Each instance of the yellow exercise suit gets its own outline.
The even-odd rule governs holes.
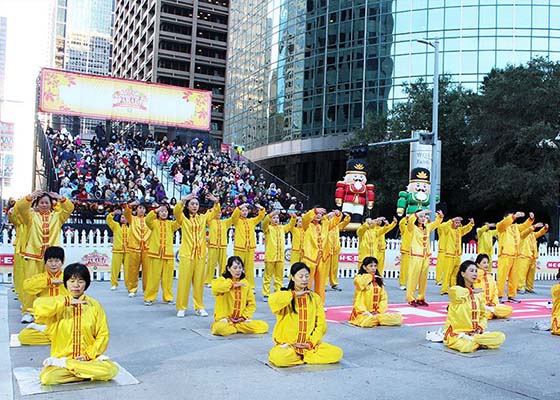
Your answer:
[[[402,324],[403,319],[401,314],[397,313],[387,313],[388,303],[388,298],[384,287],[379,285],[372,274],[366,273],[356,275],[354,282],[355,289],[353,305],[353,309],[349,320],[350,324],[367,328],[380,325],[385,326],[398,326]]]

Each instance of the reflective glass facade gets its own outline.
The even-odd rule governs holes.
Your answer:
[[[237,0],[231,2],[226,101],[225,142],[244,143],[251,150],[274,144],[324,137],[338,138],[322,148],[316,140],[310,151],[334,150],[351,133],[362,126],[367,113],[383,111],[404,98],[401,84],[423,77],[431,82],[433,71],[433,49],[415,41],[421,38],[440,38],[440,70],[467,87],[476,90],[484,75],[494,67],[523,63],[538,55],[560,60],[560,2],[556,0],[279,0]],[[291,145],[291,150],[281,151],[282,155],[301,151],[301,147]],[[275,151],[267,151],[267,157],[273,156]]]

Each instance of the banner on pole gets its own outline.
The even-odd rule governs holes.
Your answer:
[[[211,92],[175,86],[121,79],[43,68],[41,72],[39,110],[47,113],[136,122],[157,125],[180,127],[206,131],[210,130],[211,106]]]

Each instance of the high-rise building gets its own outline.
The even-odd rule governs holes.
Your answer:
[[[4,88],[5,74],[6,56],[7,34],[7,18],[0,16],[0,99],[2,99],[0,102],[0,109],[1,111],[2,104],[4,97]]]
[[[113,76],[212,91],[212,104],[211,129],[209,133],[170,128],[159,130],[159,134],[167,134],[169,138],[177,135],[187,139],[196,136],[206,139],[215,145],[221,142],[223,129],[227,39],[228,33],[229,0],[117,0],[115,15],[115,30],[113,54]]]
[[[53,41],[51,59],[51,67],[76,72],[107,76],[111,73],[112,36],[114,0],[57,0],[52,15],[54,22],[50,25],[53,30],[51,34]],[[99,121],[91,119],[72,117],[53,117],[53,124],[56,129],[60,129],[63,124],[71,132],[91,132]]]
[[[440,71],[469,88],[476,90],[482,79],[493,67],[502,67],[509,63],[523,63],[538,55],[560,60],[560,3],[555,0],[518,0],[511,2],[491,0],[239,0],[231,3],[226,109],[224,136],[225,143],[243,144],[247,150],[246,155],[310,195],[313,201],[327,205],[332,203],[333,185],[344,175],[345,155],[340,149],[353,132],[363,126],[367,114],[385,111],[398,101],[404,100],[403,83],[423,78],[431,82],[433,71],[433,50],[415,40],[425,38],[440,38]]]

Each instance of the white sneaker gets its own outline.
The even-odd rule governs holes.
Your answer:
[[[522,290],[518,290],[517,293],[520,294],[525,294],[526,293],[525,289],[520,289]]]
[[[545,331],[550,331],[551,329],[551,324],[550,320],[544,320],[540,321],[536,321],[534,326],[533,328],[534,330]]]
[[[166,304],[170,305],[174,305],[177,303],[173,300],[168,301],[164,302]]]
[[[186,310],[178,310],[177,313],[177,317],[180,318],[184,318],[186,315]]]
[[[134,292],[129,292],[128,297],[131,298],[136,297],[136,293]]]
[[[443,342],[444,336],[444,334],[441,328],[440,328],[436,331],[427,331],[426,334],[426,340],[433,342]]]
[[[34,322],[34,317],[30,314],[28,313],[24,313],[21,319],[21,323],[30,323]]]
[[[195,310],[195,315],[202,317],[207,317],[209,315],[206,311],[205,309],[198,309],[200,310]]]
[[[203,287],[207,288],[211,288],[211,284],[207,283],[203,285],[205,286]]]
[[[406,291],[406,286],[401,285],[400,287],[399,285],[399,289],[404,291],[405,289]]]
[[[110,290],[113,291],[117,290],[118,287],[116,286],[111,286]]]
[[[146,306],[150,306],[154,304],[153,303],[152,301],[144,301],[144,305]]]

